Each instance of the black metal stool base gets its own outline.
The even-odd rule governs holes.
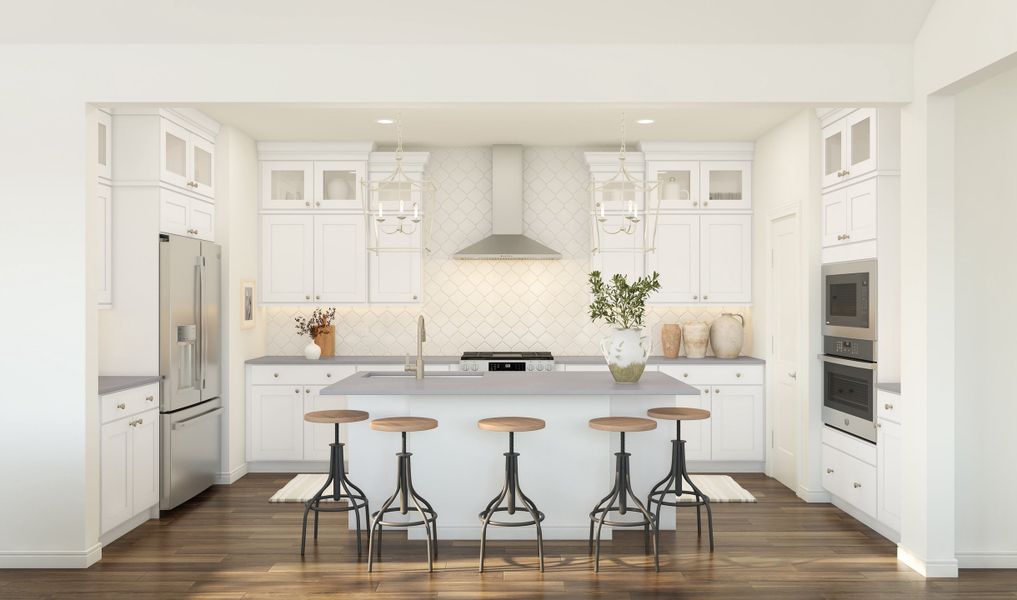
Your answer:
[[[589,551],[595,550],[594,572],[599,572],[600,545],[602,528],[605,524],[611,527],[635,527],[642,526],[644,530],[644,545],[648,546],[651,538],[650,530],[653,529],[652,541],[655,571],[659,571],[659,530],[654,517],[646,508],[632,490],[631,485],[629,459],[632,454],[625,452],[625,432],[621,432],[621,451],[616,453],[616,472],[613,486],[608,495],[601,499],[590,513]],[[607,519],[608,514],[616,512],[621,516],[634,509],[644,517],[642,521],[618,521]],[[596,535],[594,538],[594,525],[596,525]]]
[[[364,509],[365,525],[370,514],[368,501],[364,492],[349,480],[345,471],[344,458],[344,444],[339,442],[338,424],[336,424],[336,441],[330,445],[330,459],[329,474],[325,483],[312,498],[306,501],[303,519],[300,555],[305,556],[307,521],[309,511],[314,511],[313,540],[317,540],[318,536],[319,512],[354,512],[356,522],[357,554],[362,555],[360,508]],[[323,499],[338,502],[345,500],[349,503],[345,506],[322,506]],[[332,491],[329,495],[325,493],[331,486]]]
[[[484,572],[484,566],[486,543],[486,534],[488,526],[507,527],[520,527],[534,525],[536,529],[539,561],[539,571],[544,572],[544,557],[541,524],[545,517],[532,500],[521,491],[518,476],[518,461],[519,453],[514,452],[514,433],[509,431],[509,452],[503,453],[506,458],[505,471],[505,483],[500,494],[490,501],[485,509],[478,515],[483,524],[482,528],[479,564],[479,572]],[[518,510],[525,510],[530,516],[532,520],[526,521],[493,521],[494,514],[504,512],[513,516]],[[502,502],[506,502],[506,506],[502,507]]]
[[[672,440],[672,462],[669,474],[654,486],[648,495],[647,504],[651,509],[656,505],[655,516],[658,532],[661,508],[666,505],[674,508],[696,506],[697,535],[702,536],[701,508],[705,507],[707,512],[710,552],[714,552],[714,538],[712,518],[712,511],[709,497],[702,493],[692,481],[687,470],[685,455],[685,440],[680,439],[680,421],[678,421],[678,439]],[[696,502],[678,502],[682,496],[692,496],[696,497]],[[674,496],[674,501],[664,500],[669,495]],[[689,490],[683,489],[683,481],[689,485]]]
[[[373,563],[376,529],[378,534],[376,555],[381,559],[382,526],[402,528],[424,525],[427,544],[428,572],[433,572],[433,559],[437,557],[437,514],[429,503],[414,490],[412,482],[410,458],[413,454],[406,451],[406,432],[402,432],[402,451],[396,455],[399,459],[396,491],[384,502],[380,510],[371,515],[372,521],[368,549],[368,572],[373,571]],[[411,510],[421,516],[419,521],[383,521],[384,515],[396,512],[406,516]],[[392,506],[397,498],[400,502],[396,508]]]

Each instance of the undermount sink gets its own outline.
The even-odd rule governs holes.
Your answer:
[[[439,378],[479,378],[484,376],[480,373],[443,372],[442,372],[425,372],[424,379]],[[369,371],[364,374],[365,378],[381,377],[394,378],[416,378],[414,373],[399,371]]]

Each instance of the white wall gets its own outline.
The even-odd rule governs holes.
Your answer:
[[[255,329],[241,329],[243,298],[241,294],[241,280],[256,281],[258,268],[257,153],[255,141],[238,129],[227,126],[221,129],[216,139],[216,242],[222,246],[222,327],[223,377],[222,394],[227,413],[225,428],[223,463],[219,483],[231,483],[246,473],[245,426],[245,360],[265,354],[265,335],[267,327],[264,312],[255,304]]]
[[[1017,437],[1012,432],[1017,419],[1017,400],[1012,373],[1017,361],[1017,320],[1013,315],[1017,292],[1017,267],[1014,262],[1013,228],[1017,215],[1017,70],[1012,70],[958,94],[956,98],[956,312],[956,507],[957,529],[956,550],[961,566],[1017,566],[1017,516],[1011,507],[1017,495],[1017,478],[1011,476],[1017,451]]]

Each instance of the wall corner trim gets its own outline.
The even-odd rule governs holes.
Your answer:
[[[958,577],[958,562],[956,558],[952,559],[947,559],[929,560],[920,558],[902,545],[898,545],[897,557],[899,561],[926,578],[954,578]]]
[[[222,472],[217,475],[215,481],[215,485],[231,485],[243,477],[248,473],[248,465],[246,462],[228,472]]]

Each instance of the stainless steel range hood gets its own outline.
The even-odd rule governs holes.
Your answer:
[[[494,145],[492,149],[493,169],[492,173],[493,193],[493,231],[491,235],[461,250],[453,255],[453,259],[495,260],[512,259],[547,260],[561,259],[561,254],[523,234],[522,147],[517,145]]]

